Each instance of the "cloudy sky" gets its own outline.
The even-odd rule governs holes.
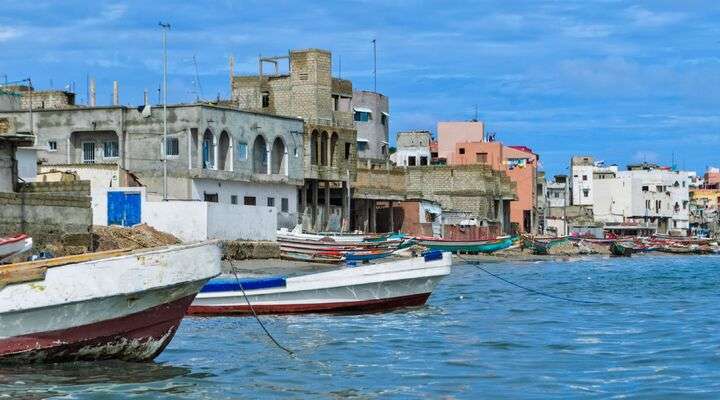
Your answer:
[[[572,154],[583,153],[620,165],[643,160],[670,164],[674,153],[677,167],[702,171],[708,165],[720,165],[720,4],[716,1],[516,1],[508,0],[468,2],[368,1],[304,2],[240,1],[193,2],[135,1],[131,2],[4,0],[0,23],[0,79],[16,80],[31,77],[36,88],[61,88],[74,83],[79,101],[86,102],[86,76],[98,79],[98,104],[110,103],[112,80],[120,80],[123,104],[140,104],[145,87],[155,95],[161,78],[161,37],[158,21],[172,24],[169,42],[170,101],[189,102],[197,96],[194,57],[197,64],[202,98],[228,97],[228,56],[236,56],[236,73],[254,73],[257,55],[284,55],[288,49],[315,47],[333,50],[334,72],[352,80],[356,89],[372,90],[372,38],[378,40],[378,91],[390,96],[392,137],[400,129],[435,129],[437,121],[471,119],[476,113],[505,144],[524,144],[539,152],[544,169],[550,174],[563,172]]]

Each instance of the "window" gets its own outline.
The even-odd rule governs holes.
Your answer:
[[[384,126],[386,126],[388,121],[388,116],[384,113],[382,113],[381,116],[381,124]]]
[[[589,189],[585,189],[581,190],[583,191],[583,197],[588,197],[589,195]]]
[[[357,150],[360,151],[364,151],[368,149],[368,143],[366,142],[359,141],[357,145]]]
[[[294,157],[298,157],[299,155],[298,147],[295,147],[294,150]]]
[[[664,186],[660,185],[656,185],[657,192],[664,192]]]
[[[249,206],[255,206],[256,204],[256,197],[252,196],[245,196],[244,199],[244,205]]]
[[[270,103],[270,93],[268,92],[263,92],[262,95],[262,108],[266,108],[269,107]]]
[[[246,160],[247,158],[247,143],[243,142],[238,142],[237,147],[237,152],[239,161],[240,160]]]
[[[83,163],[87,163],[90,164],[95,163],[95,144],[92,142],[86,142],[82,144],[83,154],[82,152],[83,158]]]
[[[282,198],[281,201],[281,211],[284,212],[288,212],[289,210],[289,199],[287,198]]]
[[[465,148],[461,148],[458,150],[459,154],[464,155],[465,153]]]
[[[270,207],[274,207],[275,205],[275,199],[272,197],[268,197],[267,200],[267,206]]]
[[[372,120],[372,113],[364,111],[355,111],[354,114],[354,120],[358,122],[368,122]]]
[[[650,200],[646,200],[645,203],[646,210],[647,209],[649,210],[651,206],[651,202]]]
[[[420,159],[420,165],[423,166],[428,165],[428,160],[427,156],[421,156]]]
[[[217,193],[204,193],[204,201],[209,202],[213,202],[217,203],[219,201],[219,197]]]
[[[684,201],[683,202],[683,209],[687,209],[688,201],[686,200]]]
[[[338,111],[339,109],[339,96],[337,95],[332,95],[333,103],[333,109],[334,111]]]
[[[345,144],[345,160],[349,160],[350,159],[351,147],[351,143],[347,142]]]
[[[114,158],[119,156],[119,152],[118,143],[117,141],[105,141],[103,146],[104,150],[103,155],[104,158]]]
[[[179,154],[179,142],[178,138],[174,137],[167,137],[166,140],[166,156],[178,156]]]
[[[383,155],[387,155],[387,151],[388,151],[387,145],[382,145],[381,148],[381,152]]]
[[[486,164],[487,162],[487,153],[476,153],[476,162]]]
[[[686,182],[684,181],[682,181],[682,187],[685,187],[686,186]]]
[[[409,156],[408,159],[407,165],[410,166],[415,166],[416,164],[416,157],[414,156]]]
[[[582,179],[583,181],[587,181],[587,175],[582,175]]]
[[[55,141],[48,141],[48,147],[50,151],[57,151],[57,142]]]
[[[642,186],[642,190],[643,192],[647,192],[649,189],[649,187],[647,186]],[[649,209],[649,206],[648,207]]]
[[[238,204],[238,196],[236,195],[231,195],[231,199],[230,200],[231,204],[236,205]]]

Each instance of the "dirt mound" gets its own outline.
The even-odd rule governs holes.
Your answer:
[[[100,251],[129,248],[133,249],[157,247],[162,246],[181,243],[181,241],[173,235],[159,231],[146,224],[141,224],[130,228],[117,226],[93,226],[93,239],[95,251]]]

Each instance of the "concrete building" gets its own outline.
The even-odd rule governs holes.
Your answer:
[[[546,200],[548,207],[564,207],[570,204],[570,193],[568,180],[566,175],[556,175],[553,181],[546,184]]]
[[[708,187],[720,187],[720,168],[713,167],[709,167],[704,175],[704,185]]]
[[[37,132],[37,143],[45,148],[37,153],[40,164],[64,170],[89,164],[99,167],[108,164],[132,173],[144,186],[149,200],[159,200],[164,196],[163,169],[163,158],[167,159],[168,176],[166,198],[178,200],[196,200],[234,205],[263,206],[274,207],[278,212],[278,224],[282,226],[294,226],[298,220],[298,190],[303,184],[303,160],[304,154],[303,121],[297,118],[281,117],[202,104],[168,106],[168,141],[163,145],[163,109],[112,107],[76,107],[56,110],[42,109],[34,112],[32,131]],[[30,132],[26,110],[0,112],[0,124],[5,123],[12,133]],[[109,178],[106,186],[112,186]]]
[[[75,106],[75,93],[63,90],[43,90],[39,91],[30,86],[24,85],[12,85],[3,87],[5,90],[14,93],[20,97],[20,109],[25,110],[29,110],[31,105],[33,110],[52,109],[60,109],[69,108]]]
[[[628,170],[594,175],[592,189],[594,193],[592,208],[595,220],[606,224],[606,230],[610,224],[626,226],[636,230],[638,226],[664,234],[685,234],[689,227],[689,196],[688,173],[661,168],[656,165],[646,163],[628,166]]]
[[[613,165],[609,166],[604,166],[602,162],[596,162],[592,156],[575,156],[571,158],[571,177],[570,181],[571,197],[571,204],[576,205],[587,205],[591,206],[595,203],[593,202],[594,194],[593,185],[594,179],[601,179],[605,177],[613,176],[618,170],[617,166]]]
[[[369,160],[379,162],[384,162],[388,159],[389,151],[389,125],[390,121],[389,104],[388,98],[382,94],[368,91],[353,91],[351,102],[357,134],[357,150],[358,158],[362,160]]]
[[[349,217],[347,193],[349,183],[355,179],[357,162],[357,136],[351,107],[353,92],[351,81],[331,77],[332,60],[330,51],[316,49],[292,50],[286,56],[260,57],[258,61],[259,74],[250,76],[232,76],[232,103],[241,109],[249,110],[302,119],[306,122],[302,131],[304,138],[303,167],[297,169],[304,172],[304,186],[300,193],[300,211],[303,215],[303,226],[307,229],[316,231],[337,230],[348,223]],[[272,66],[272,71],[266,73],[265,66]]]
[[[530,233],[537,231],[539,215],[536,205],[537,201],[536,189],[538,156],[529,148],[522,146],[506,146],[499,142],[482,141],[464,142],[454,142],[454,152],[448,155],[447,161],[449,165],[462,165],[481,164],[490,166],[493,170],[505,172],[512,181],[516,183],[517,197],[516,201],[511,202],[510,218],[512,223],[517,224],[518,231]],[[443,139],[439,139],[439,145],[443,146]],[[478,123],[473,123],[475,128]]]
[[[482,142],[486,141],[484,129],[484,123],[481,121],[456,122],[438,122],[437,127],[437,139],[438,143],[437,152],[437,157],[447,159],[449,165],[456,149],[454,144],[462,142]]]
[[[406,131],[397,133],[396,144],[396,152],[391,155],[390,160],[397,166],[409,167],[416,166],[425,166],[430,165],[431,155],[430,149],[431,135],[430,131]]]

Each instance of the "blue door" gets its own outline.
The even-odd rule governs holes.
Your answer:
[[[109,191],[108,194],[108,225],[113,225],[132,226],[141,223],[141,202],[140,193],[136,192]]]

